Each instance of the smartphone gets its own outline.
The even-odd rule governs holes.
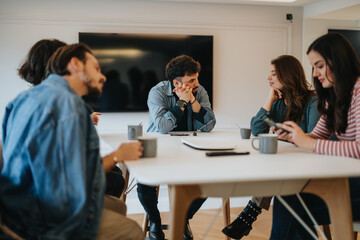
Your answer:
[[[170,136],[188,136],[191,134],[187,133],[170,133]]]
[[[275,122],[269,118],[265,118],[263,121],[271,127],[275,127],[275,131],[276,130],[280,129],[286,132],[288,132],[288,131],[284,129],[279,127],[278,125],[279,124]]]
[[[250,153],[247,151],[208,151],[210,152],[206,152],[206,156],[211,156],[209,157],[216,156],[221,156],[238,155],[247,155]]]

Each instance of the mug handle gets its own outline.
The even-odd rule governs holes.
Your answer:
[[[135,138],[136,132],[135,134],[135,129],[134,128],[130,128],[129,134],[131,138]]]
[[[143,129],[142,125],[138,125],[140,126],[136,129],[138,129],[138,134],[137,132],[138,136],[143,136]]]
[[[259,138],[253,138],[251,142],[252,147],[256,150],[259,150],[259,148],[255,147],[254,142],[255,140],[259,140]]]

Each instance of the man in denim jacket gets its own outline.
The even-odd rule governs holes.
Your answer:
[[[199,63],[190,57],[185,55],[181,55],[171,60],[166,67],[166,77],[169,81],[163,81],[159,83],[150,90],[148,98],[149,116],[149,127],[148,132],[154,132],[167,133],[170,131],[197,131],[210,132],[214,127],[216,122],[214,113],[209,102],[209,97],[205,89],[199,83],[198,78],[201,67]],[[150,223],[149,235],[151,240],[164,240],[164,234],[161,228],[161,220],[159,211],[157,207],[157,198],[156,187],[145,185],[138,183],[138,197],[149,217]],[[187,221],[184,233],[184,239],[193,239],[190,227],[188,222],[200,207],[206,199],[201,198],[194,201],[189,208],[187,216]]]
[[[99,96],[102,92],[103,85],[106,80],[100,70],[100,66],[88,47],[84,44],[74,44],[60,48],[53,54],[48,63],[49,77],[40,84],[20,94],[7,106],[3,124],[3,150],[4,164],[0,177],[0,210],[3,223],[16,234],[25,239],[119,239],[138,240],[143,239],[142,231],[136,223],[117,213],[104,208],[104,198],[105,184],[104,171],[110,170],[118,161],[138,159],[142,153],[142,147],[139,142],[123,144],[114,152],[102,158],[99,153],[99,140],[90,115],[90,111],[80,97],[87,94]]]

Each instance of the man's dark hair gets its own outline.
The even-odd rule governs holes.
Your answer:
[[[171,81],[177,77],[182,77],[186,75],[192,75],[200,72],[201,68],[201,66],[199,62],[195,61],[192,57],[185,55],[181,55],[179,56],[174,58],[167,64],[165,72],[166,78],[170,81]]]
[[[67,44],[56,39],[43,39],[34,44],[30,50],[27,56],[25,61],[18,70],[18,75],[26,81],[34,85],[41,83],[45,79],[46,75],[46,66],[48,61],[51,56],[58,48],[66,45]]]
[[[51,57],[48,62],[47,68],[50,74],[52,73],[57,74],[61,76],[68,75],[71,73],[67,70],[67,66],[70,61],[73,57],[75,57],[85,64],[86,62],[86,53],[88,53],[92,54],[91,50],[86,44],[82,43],[77,43],[79,44],[74,44],[65,46],[58,49]]]

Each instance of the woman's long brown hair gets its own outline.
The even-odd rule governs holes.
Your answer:
[[[309,47],[307,53],[308,54],[312,51],[318,52],[325,60],[327,65],[334,75],[334,80],[333,87],[329,88],[323,88],[317,77],[313,77],[314,85],[318,95],[318,109],[320,113],[326,116],[326,126],[329,131],[333,131],[340,134],[345,133],[348,123],[347,117],[351,102],[353,88],[360,75],[360,62],[350,42],[342,35],[338,33],[328,33],[315,40]]]
[[[278,79],[283,86],[282,92],[284,100],[287,105],[287,112],[284,120],[291,120],[297,122],[303,121],[304,110],[307,104],[311,97],[315,95],[314,91],[310,90],[311,86],[306,80],[305,74],[303,68],[301,64],[294,56],[288,55],[282,55],[270,61],[272,65],[274,65],[275,69]]]

